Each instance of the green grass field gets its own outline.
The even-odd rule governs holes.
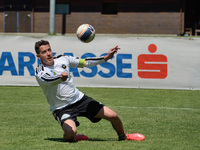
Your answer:
[[[126,89],[104,88],[79,88],[81,91],[108,106],[118,113],[123,122],[125,130],[131,133],[138,132],[144,134],[146,138],[145,141],[123,141],[121,142],[117,141],[117,136],[110,123],[104,120],[96,124],[93,124],[88,120],[84,118],[79,118],[80,125],[78,128],[78,134],[85,134],[92,140],[88,141],[82,141],[75,143],[66,143],[62,141],[63,132],[56,120],[53,117],[42,91],[39,87],[8,87],[0,86],[0,150],[6,150],[10,149],[19,150],[25,150],[29,149],[34,150],[61,150],[65,149],[70,150],[200,150],[200,91],[174,90],[161,90],[139,89]]]

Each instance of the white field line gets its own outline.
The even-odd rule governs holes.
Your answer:
[[[140,108],[145,109],[161,109],[165,110],[163,109],[170,110],[187,110],[196,111],[200,111],[200,109],[188,108],[180,108],[166,107],[144,107],[130,106],[107,106],[110,107],[118,108],[133,109],[142,109]],[[19,104],[5,103],[0,103],[0,105],[8,105],[23,106],[44,106],[49,107],[49,105],[47,104]]]
[[[0,103],[0,105],[8,105],[21,106],[49,106],[46,104],[20,104],[6,103]]]
[[[174,110],[187,110],[200,111],[200,109],[188,108],[180,108],[166,107],[143,107],[129,106],[109,106],[112,107],[119,108],[134,109],[142,108],[143,109],[159,109]]]

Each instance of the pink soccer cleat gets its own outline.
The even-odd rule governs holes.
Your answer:
[[[127,138],[126,140],[130,140],[141,141],[145,140],[145,136],[139,133],[129,134],[128,133],[126,134]]]
[[[88,141],[89,139],[87,136],[82,134],[83,135],[77,135],[76,137],[76,141],[79,141],[84,140]]]

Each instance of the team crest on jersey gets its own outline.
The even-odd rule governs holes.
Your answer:
[[[64,69],[66,69],[66,65],[63,64],[62,67]]]

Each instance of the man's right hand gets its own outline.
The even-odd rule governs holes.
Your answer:
[[[68,74],[66,72],[62,72],[60,76],[62,81],[66,81],[68,77]]]

